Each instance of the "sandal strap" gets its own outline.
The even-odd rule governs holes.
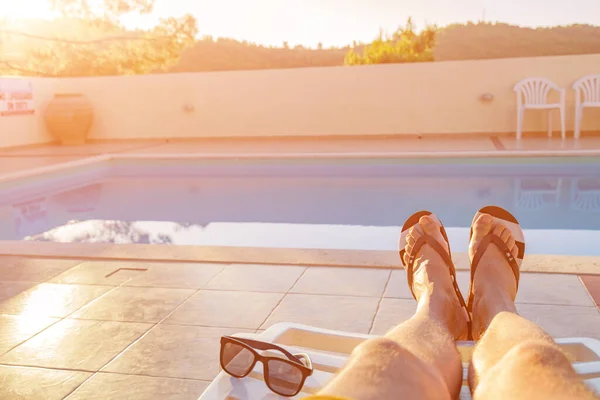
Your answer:
[[[471,264],[471,283],[473,281],[478,265],[485,252],[490,244],[494,244],[502,253],[504,257],[509,264],[515,277],[518,290],[520,275],[520,268],[517,261],[504,241],[497,235],[493,233],[489,233],[481,239],[481,241],[477,248]]]
[[[414,298],[416,298],[413,288],[414,276],[414,264],[419,251],[426,243],[437,252],[449,269],[454,290],[459,300],[461,307],[467,308],[466,304],[462,295],[460,292],[456,278],[456,270],[450,254],[436,239],[429,235],[424,234],[418,238],[411,250],[406,268],[407,272],[407,279],[409,287]]]

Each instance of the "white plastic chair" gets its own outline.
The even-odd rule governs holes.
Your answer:
[[[240,334],[235,336],[250,337],[277,344],[293,353],[305,353],[310,356],[314,369],[313,374],[308,377],[301,392],[292,399],[299,399],[316,392],[327,384],[335,374],[346,362],[353,349],[363,341],[377,336],[322,329],[294,323],[280,323],[270,327],[260,335]],[[269,400],[284,399],[269,390],[263,380],[263,366],[258,362],[252,372],[244,379],[236,379],[223,372],[218,375],[201,396],[199,400]],[[576,372],[582,376],[586,385],[600,394],[600,341],[588,338],[570,338],[568,339],[556,339],[556,343],[564,350],[570,359]],[[474,345],[472,341],[457,342],[463,365],[463,385],[460,396],[461,400],[471,399],[467,381],[467,372]]]
[[[573,88],[576,93],[575,118],[575,129],[574,133],[575,139],[580,139],[581,124],[583,113],[583,109],[587,107],[589,108],[598,107],[600,108],[600,75],[589,75],[579,79],[574,83]]]
[[[564,88],[560,88],[553,82],[545,78],[527,78],[517,83],[513,89],[517,94],[517,140],[521,140],[524,111],[528,109],[539,110],[548,110],[548,125],[549,123],[548,137],[552,137],[552,120],[550,111],[554,109],[559,109],[561,122],[561,135],[562,139],[566,139],[565,120],[565,100],[566,92]],[[560,97],[559,103],[548,103],[548,96],[551,90],[559,91]]]

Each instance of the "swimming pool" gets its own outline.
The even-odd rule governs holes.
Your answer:
[[[428,158],[399,159],[391,158],[365,159],[360,158],[268,159],[157,159],[123,158],[0,184],[0,213],[6,222],[0,229],[0,240],[44,240],[48,241],[231,245],[244,246],[364,249],[395,250],[399,227],[408,215],[420,209],[428,209],[438,214],[448,229],[454,250],[466,250],[468,231],[473,215],[478,208],[490,204],[503,206],[515,214],[525,228],[530,253],[600,255],[600,159],[583,157],[521,158]]]

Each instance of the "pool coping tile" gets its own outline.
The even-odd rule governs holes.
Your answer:
[[[600,313],[600,275],[580,275],[579,277],[583,285],[599,311]]]

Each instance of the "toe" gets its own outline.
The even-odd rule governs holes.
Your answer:
[[[441,224],[436,216],[431,215],[421,217],[419,224],[418,224],[426,235],[430,236],[444,248],[448,251],[448,248],[446,240],[442,234],[441,228]]]
[[[516,243],[514,237],[513,238],[511,234],[506,241],[505,239],[505,242],[508,248],[512,250],[515,246],[516,248]]]
[[[480,238],[490,233],[492,229],[493,225],[493,218],[488,214],[483,214],[478,217],[473,225],[473,236]]]
[[[505,231],[505,227],[503,225],[499,224],[495,224],[494,228],[493,229],[493,234],[499,237],[502,237],[503,232]]]
[[[504,229],[500,236],[501,240],[506,243],[508,243],[509,238],[511,238],[511,233],[509,229]]]
[[[476,251],[479,245],[480,240],[491,232],[493,228],[494,224],[494,220],[492,216],[488,214],[482,214],[477,218],[473,224],[473,233],[469,247],[470,257],[473,258]]]
[[[405,265],[408,265],[409,261],[409,251],[408,244],[405,249],[405,252],[403,256],[403,260]]]
[[[511,253],[515,259],[518,257],[518,248],[515,243],[512,247],[509,246],[510,249],[511,247]],[[514,243],[514,238],[513,241]]]
[[[406,237],[405,253],[403,258],[405,264],[408,264],[409,255],[412,253],[412,250],[418,238],[421,236],[420,229],[417,224],[411,228],[410,229]]]
[[[412,246],[416,242],[417,238],[421,236],[420,232],[418,232],[413,226],[409,232],[406,238],[406,240],[407,244]]]
[[[439,221],[436,217],[432,215],[427,216],[423,216],[420,220],[418,225],[419,225],[425,234],[432,237],[442,244],[446,242],[441,232],[441,225]]]
[[[429,235],[435,235],[440,232],[439,225],[435,220],[435,219],[430,216],[427,215],[420,218],[419,223],[419,224],[425,233]]]

